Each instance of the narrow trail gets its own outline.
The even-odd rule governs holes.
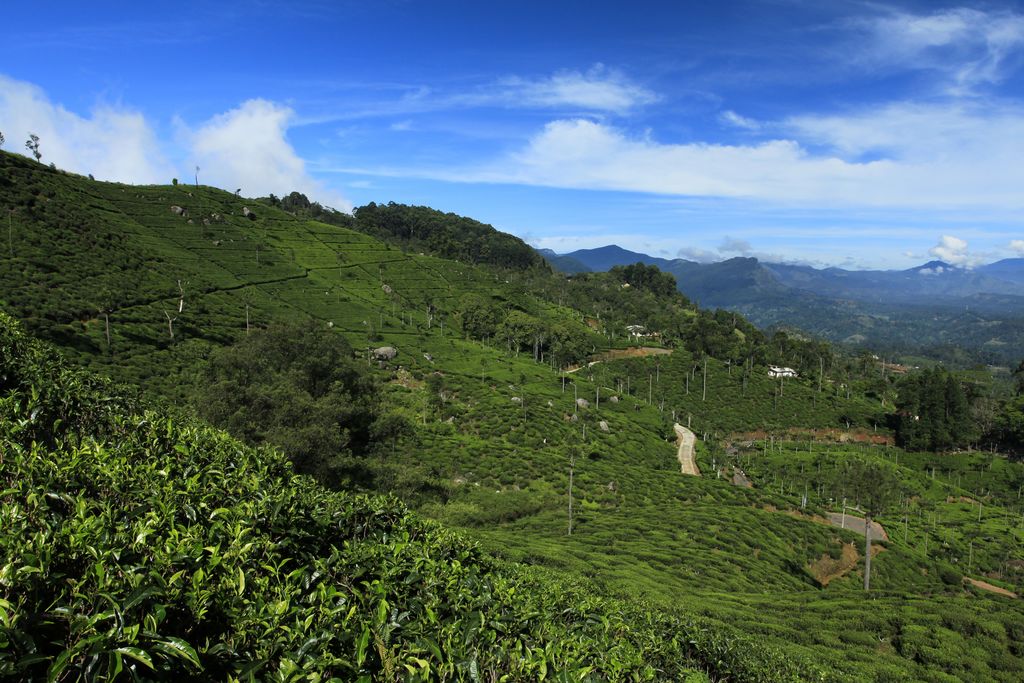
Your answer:
[[[1020,596],[1004,588],[999,587],[985,581],[975,579],[968,577],[964,577],[964,582],[969,584],[977,588],[1003,596],[1016,599]]]
[[[694,456],[694,449],[696,438],[693,432],[677,423],[674,426],[674,430],[679,440],[679,444],[677,454],[677,458],[680,464],[682,473],[694,476],[701,476],[700,472],[696,464]]]
[[[625,358],[631,358],[652,356],[659,355],[670,355],[673,350],[659,347],[630,347],[626,349],[613,349],[591,357],[592,359],[584,365],[572,366],[565,370],[566,374],[577,372],[584,368],[588,368],[600,363]]]

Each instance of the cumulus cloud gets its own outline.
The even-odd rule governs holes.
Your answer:
[[[929,249],[929,254],[949,264],[959,266],[968,266],[973,264],[974,258],[969,252],[968,244],[965,240],[949,235],[942,235],[937,245]]]
[[[499,98],[508,103],[545,108],[568,107],[606,112],[623,112],[639,106],[657,101],[657,94],[632,82],[619,71],[598,64],[585,72],[567,70],[557,72],[549,77],[538,79],[526,79],[519,77],[506,78],[499,82]]]
[[[152,128],[140,112],[108,105],[97,106],[86,116],[80,116],[51,101],[43,90],[34,85],[0,75],[0,119],[3,123],[8,149],[21,152],[30,132],[39,136],[43,163],[55,163],[60,168],[106,180],[136,183],[168,182],[175,171],[162,152]]]
[[[342,197],[332,193],[308,174],[304,162],[287,139],[287,130],[294,113],[290,108],[263,99],[252,99],[232,110],[214,117],[194,130],[185,133],[194,162],[200,166],[200,181],[221,187],[230,188],[240,187],[246,195],[257,196],[298,191],[340,210],[349,211],[353,205]]]
[[[37,86],[0,75],[0,115],[8,149],[24,153],[23,142],[31,131],[39,136],[43,163],[52,162],[63,169],[107,180],[138,184],[167,183],[175,176],[190,176],[192,167],[200,165],[200,182],[232,190],[239,187],[248,195],[283,194],[295,190],[340,210],[351,210],[351,203],[311,177],[286,135],[293,114],[290,109],[264,100],[251,100],[228,112],[215,116],[193,130],[179,123],[182,133],[179,146],[160,140],[151,124],[141,112],[109,105],[96,106],[87,117],[79,115],[54,102]],[[173,163],[170,159],[182,160],[186,167]]]
[[[1024,256],[1024,240],[1016,239],[1018,240],[1012,240],[1009,244],[1009,248],[1013,251],[1023,256]]]
[[[927,14],[916,14],[894,11],[856,23],[867,32],[867,40],[862,43],[861,60],[875,67],[930,70],[938,73],[949,80],[951,93],[966,94],[979,85],[999,82],[1005,77],[1007,64],[1014,53],[1024,48],[1024,16],[1010,11],[987,11],[971,8],[950,8]]]
[[[630,191],[681,196],[736,198],[818,207],[908,208],[932,210],[973,209],[980,216],[1012,213],[1024,208],[1024,164],[1024,106],[1013,103],[986,107],[954,103],[898,104],[841,115],[792,117],[776,126],[786,136],[747,144],[717,144],[710,142],[669,143],[586,117],[550,121],[518,150],[478,166],[460,169],[405,169],[399,173],[470,182],[499,182],[581,189]]]

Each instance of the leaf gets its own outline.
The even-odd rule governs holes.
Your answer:
[[[115,649],[115,652],[133,659],[145,665],[152,670],[155,670],[155,668],[150,655],[145,651],[136,647],[129,647],[120,647]]]
[[[187,642],[181,638],[173,637],[167,637],[153,645],[154,649],[187,661],[197,667],[202,668],[198,654],[194,648]]]
[[[366,652],[369,642],[371,633],[369,626],[365,626],[361,634],[357,643],[357,647],[356,660],[357,666],[362,666],[365,660]]]

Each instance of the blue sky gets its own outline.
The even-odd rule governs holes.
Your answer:
[[[342,210],[377,200],[424,204],[476,218],[560,252],[612,243],[661,256],[714,260],[740,255],[845,267],[908,267],[936,257],[964,266],[1024,254],[1024,8],[1018,3],[752,1],[748,2],[254,2],[189,3],[12,2],[2,10],[7,30],[0,46],[0,125],[8,150],[20,151],[29,131],[39,134],[45,162],[105,179],[155,183],[190,177],[248,195],[282,194],[295,189]]]

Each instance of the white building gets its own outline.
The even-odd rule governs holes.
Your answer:
[[[798,373],[791,368],[771,365],[768,368],[768,376],[774,378],[782,378],[786,377],[790,378],[794,378],[798,377]]]

